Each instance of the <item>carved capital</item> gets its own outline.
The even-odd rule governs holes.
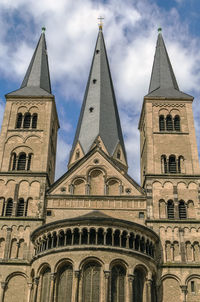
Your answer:
[[[107,280],[110,276],[110,271],[104,271],[105,280],[106,278]]]
[[[182,292],[186,294],[187,292],[187,285],[181,285],[180,287],[182,291]]]
[[[75,278],[79,278],[80,274],[80,270],[75,270],[74,274]]]
[[[39,277],[35,277],[34,280],[35,285],[37,286],[39,284],[39,280],[40,278]]]
[[[7,285],[8,282],[1,282],[1,287],[4,291],[6,289]]]
[[[53,282],[54,281],[56,277],[56,273],[52,273],[50,274],[50,278]]]
[[[129,273],[128,278],[129,283],[132,283],[134,280],[135,276],[131,274],[130,275]]]

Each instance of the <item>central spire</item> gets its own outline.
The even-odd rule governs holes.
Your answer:
[[[123,165],[127,168],[126,155],[118,111],[113,86],[108,60],[105,45],[102,29],[102,26],[99,26],[99,31],[95,48],[91,68],[83,102],[75,137],[70,156],[69,167],[77,160],[75,154],[78,148],[82,156],[86,155],[95,145],[99,145],[105,152],[110,157]]]

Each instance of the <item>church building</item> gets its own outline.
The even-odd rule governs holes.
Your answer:
[[[0,302],[196,302],[200,301],[200,171],[192,107],[193,97],[180,90],[168,55],[161,31],[159,30],[148,94],[144,96],[139,125],[131,125],[140,129],[140,153],[141,185],[129,176],[126,152],[101,23],[100,24],[84,98],[66,172],[62,177],[54,182],[57,139],[59,124],[55,98],[51,89],[45,34],[43,30],[20,88],[6,95],[6,103],[0,138]]]

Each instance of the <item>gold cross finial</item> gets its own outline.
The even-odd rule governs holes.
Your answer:
[[[101,17],[101,16],[97,19],[99,20],[98,25],[99,25],[99,29],[102,30],[103,26],[103,23],[104,17]]]

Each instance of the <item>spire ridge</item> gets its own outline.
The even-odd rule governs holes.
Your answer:
[[[42,26],[42,32],[35,50],[28,68],[22,83],[20,89],[17,90],[8,94],[9,95],[23,95],[38,96],[51,95],[51,86],[49,68],[47,50],[45,35],[45,32],[46,28]]]
[[[179,88],[167,51],[162,35],[162,29],[158,27],[158,35],[155,54],[150,83],[148,95],[146,96],[168,97],[177,98],[190,97],[190,96],[180,91]]]
[[[98,142],[98,146],[113,159],[119,159],[121,153],[121,158],[119,161],[123,162],[123,166],[127,168],[126,155],[122,132],[120,122],[114,90],[109,66],[105,44],[102,30],[99,30],[91,67],[86,89],[78,124],[69,160],[69,168],[75,161],[76,156],[73,155],[76,153],[77,147],[82,153],[84,157]]]

